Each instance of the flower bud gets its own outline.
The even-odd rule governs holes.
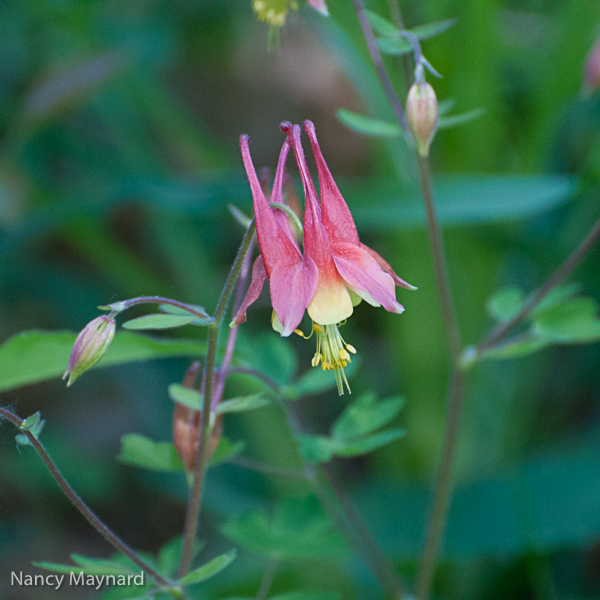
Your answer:
[[[438,122],[438,104],[435,92],[432,86],[424,81],[413,83],[409,91],[406,108],[407,118],[410,130],[417,147],[418,151],[421,156],[427,156],[429,152],[429,147],[435,133]]]
[[[583,88],[586,93],[591,93],[600,87],[600,38],[598,38],[591,50],[588,53],[585,64],[583,82]]]
[[[71,386],[78,377],[99,361],[106,351],[114,336],[116,327],[115,319],[105,314],[94,319],[86,325],[76,338],[69,360],[66,370],[62,378],[63,380],[69,377],[67,387]]]
[[[185,405],[176,402],[173,417],[173,429],[172,433],[174,445],[187,473],[191,473],[193,471],[195,459],[198,448],[200,432],[201,411],[194,410]],[[206,460],[210,459],[214,453],[222,435],[222,413],[216,416],[215,422],[210,431],[210,436],[207,447],[207,453]]]

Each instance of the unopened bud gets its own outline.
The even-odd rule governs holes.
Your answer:
[[[600,38],[598,38],[591,50],[589,52],[586,59],[584,71],[583,84],[584,91],[591,93],[600,87]]]
[[[439,114],[438,109],[438,104],[435,92],[432,86],[423,80],[422,82],[413,83],[409,91],[406,108],[407,118],[410,130],[417,147],[418,151],[421,156],[427,156],[429,152],[429,147],[434,136],[437,127]]]
[[[201,411],[194,410],[185,405],[176,402],[174,411],[173,422],[173,441],[178,454],[184,465],[186,472],[191,473],[193,470],[200,437],[200,433]],[[210,431],[210,436],[206,451],[207,453],[206,460],[210,459],[214,453],[222,435],[222,415],[218,414]]]
[[[96,318],[86,325],[76,338],[69,360],[66,370],[62,378],[63,380],[69,377],[67,387],[71,386],[78,377],[98,362],[105,353],[115,334],[116,324],[114,318],[104,315]]]

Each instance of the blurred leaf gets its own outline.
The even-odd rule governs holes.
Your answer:
[[[187,316],[182,315],[164,314],[152,314],[139,317],[123,323],[122,326],[126,329],[135,330],[158,329],[164,329],[175,328],[190,324],[201,325],[207,325],[213,321],[213,319],[201,319],[188,313]]]
[[[304,499],[286,498],[279,502],[271,519],[261,512],[248,511],[237,517],[231,518],[221,530],[226,536],[253,552],[270,558],[279,559],[317,558],[334,557],[346,553],[348,549],[344,538],[335,530],[331,521],[323,512],[316,498],[310,496]]]
[[[192,314],[194,314],[184,308],[167,304],[160,304],[159,307],[163,312],[174,315],[186,316]],[[200,313],[204,314],[206,318],[211,318],[206,312],[204,307],[197,305],[190,305],[190,308]],[[194,318],[199,318],[196,314]]]
[[[264,392],[259,392],[250,395],[231,399],[220,402],[216,410],[217,415],[230,412],[241,412],[255,409],[263,407],[269,404],[272,401],[266,396]]]
[[[396,124],[369,117],[344,109],[337,109],[336,114],[337,118],[344,124],[351,129],[359,133],[367,135],[389,137],[397,137],[402,135],[402,129]]]
[[[77,334],[62,331],[46,332],[33,330],[20,333],[8,339],[0,348],[0,391],[4,391],[56,377],[61,377],[65,369]],[[195,357],[205,354],[207,344],[193,340],[156,339],[127,332],[119,332],[115,336],[106,354],[95,368],[162,358],[185,356]]]
[[[486,306],[488,313],[495,319],[499,321],[507,321],[514,317],[521,309],[525,300],[524,294],[521,289],[512,287],[503,289],[495,293],[492,297],[488,299]]]
[[[269,600],[339,600],[340,594],[336,592],[314,592],[303,590],[286,593],[271,597]]]
[[[504,343],[486,350],[482,354],[481,359],[508,359],[519,358],[536,352],[545,348],[550,345],[550,341],[542,338],[532,336],[531,334],[526,334],[521,336],[517,336],[510,338]]]
[[[89,558],[76,554],[72,554],[71,558],[78,566],[61,564],[46,562],[32,562],[33,565],[39,568],[56,572],[68,574],[73,573],[77,574],[82,573],[86,575],[129,575],[134,574],[132,570],[120,563],[110,560]]]
[[[232,442],[225,437],[221,437],[217,446],[209,462],[210,466],[214,467],[226,462],[244,450],[246,446],[246,442],[242,441]]]
[[[36,440],[38,439],[45,425],[45,420],[41,420],[41,412],[38,411],[32,415],[31,415],[24,420],[20,427],[20,430],[27,430],[33,435]],[[29,438],[24,434],[18,434],[15,439],[16,439],[17,445],[31,445]]]
[[[399,29],[391,22],[370,10],[365,9],[365,13],[373,29],[378,33],[386,37],[391,37],[399,35]]]
[[[482,224],[527,217],[563,204],[575,188],[575,179],[562,176],[549,175],[545,176],[446,176],[434,182],[434,193],[439,219],[444,226]],[[352,200],[355,196],[357,205],[352,211],[359,230],[376,232],[423,227],[425,223],[424,209],[419,196],[398,199],[399,188],[397,183],[391,185],[385,190],[372,185],[367,188],[342,189],[342,192],[352,208]]]
[[[588,343],[600,340],[600,319],[598,319],[598,303],[592,298],[584,297],[567,301],[545,310],[535,318],[532,331],[536,335],[541,336],[547,340],[559,343]]]
[[[135,466],[157,471],[163,471],[167,472],[178,471],[183,471],[184,467],[182,462],[178,455],[174,445],[169,442],[156,442],[145,436],[138,434],[126,434],[121,437],[121,450],[117,458],[121,462]]]
[[[215,575],[227,567],[236,557],[237,553],[237,549],[233,549],[228,552],[219,556],[202,566],[192,571],[178,581],[183,585],[190,585],[198,583],[207,579]]]
[[[450,128],[467,123],[481,116],[486,113],[486,108],[478,108],[470,111],[453,115],[440,116],[438,122],[438,129]]]
[[[241,365],[246,364],[267,375],[279,385],[285,385],[291,378],[296,369],[297,361],[292,345],[288,340],[270,332],[252,339],[247,345],[238,344],[236,355]]]
[[[544,298],[532,311],[531,315],[535,316],[540,314],[547,309],[553,307],[581,291],[581,285],[577,283],[565,283],[556,287],[550,292]]]
[[[332,459],[336,446],[335,441],[328,437],[322,436],[315,436],[304,435],[295,437],[298,443],[298,451],[300,455],[305,461],[313,463],[323,462],[327,462]]]
[[[331,372],[323,370],[319,368],[312,368],[306,372],[295,382],[285,387],[283,391],[284,395],[289,398],[297,398],[317,394],[336,387],[336,382]],[[348,379],[353,376],[360,364],[360,357],[354,357],[351,362],[344,370]]]
[[[343,441],[361,436],[371,432],[392,420],[398,413],[405,403],[404,397],[393,397],[378,402],[374,393],[364,393],[358,399],[349,404],[334,424],[331,431],[332,436],[338,443]]]
[[[445,31],[456,23],[456,19],[447,19],[416,27],[409,30],[420,40],[431,38]],[[398,37],[387,37],[377,39],[378,44],[381,51],[387,54],[398,55],[413,51],[409,41],[398,35]]]
[[[203,404],[203,395],[197,390],[189,388],[177,383],[169,384],[168,391],[169,396],[173,401],[184,405],[194,410],[201,411]]]
[[[347,441],[337,441],[335,452],[337,456],[346,457],[359,456],[370,452],[402,437],[406,435],[405,430],[399,429],[389,429],[374,435]]]

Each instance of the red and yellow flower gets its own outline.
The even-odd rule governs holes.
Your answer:
[[[344,386],[350,391],[344,370],[356,349],[344,341],[337,326],[352,314],[354,306],[363,299],[374,306],[383,306],[386,310],[400,314],[405,310],[395,299],[395,286],[416,289],[398,277],[389,264],[375,251],[361,243],[351,214],[323,158],[312,121],[305,121],[304,128],[310,139],[317,166],[321,199],[320,203],[309,173],[300,139],[301,131],[299,126],[284,122],[280,128],[289,136],[282,149],[273,187],[271,202],[280,203],[282,198],[281,188],[285,163],[290,144],[293,149],[300,172],[306,200],[303,227],[304,255],[299,249],[292,235],[284,212],[270,206],[263,193],[250,159],[247,136],[241,138],[242,154],[252,190],[261,255],[254,264],[252,282],[245,299],[233,323],[237,325],[246,320],[246,308],[257,299],[265,280],[269,278],[274,312],[273,326],[285,337],[295,331],[302,335],[297,328],[306,309],[313,322],[312,328],[317,337],[317,349],[311,365],[334,371],[340,395]]]

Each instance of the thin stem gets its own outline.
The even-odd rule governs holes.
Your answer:
[[[551,291],[566,279],[598,240],[600,236],[600,219],[598,219],[593,226],[588,234],[562,265],[555,271],[538,291],[530,297],[517,314],[511,319],[495,328],[475,349],[476,354],[479,354],[495,345],[505,337],[507,333],[526,318],[543,300]]]
[[[0,417],[6,418],[26,436],[48,468],[51,474],[61,489],[76,508],[84,517],[98,532],[108,542],[117,550],[124,554],[138,566],[145,571],[163,588],[167,591],[171,588],[175,588],[176,584],[165,579],[150,566],[146,563],[124,542],[102,522],[99,518],[76,493],[54,463],[42,443],[29,431],[21,428],[23,421],[18,416],[0,406]]]
[[[398,122],[406,134],[410,136],[406,115],[397,97],[390,79],[385,68],[378,45],[365,12],[364,4],[362,0],[353,0],[354,5],[362,32],[381,84],[388,99],[394,111]]]
[[[119,313],[135,305],[144,303],[161,304],[165,304],[180,308],[202,319],[210,318],[206,312],[199,310],[199,307],[171,299],[158,296],[144,296],[110,304],[105,307],[103,305],[97,308],[110,308]]]
[[[422,193],[425,206],[436,284],[442,307],[442,313],[446,335],[454,361],[458,363],[461,353],[461,340],[460,331],[452,297],[447,267],[443,235],[437,219],[434,203],[432,183],[428,157],[417,154],[421,183]]]
[[[465,372],[455,368],[451,384],[441,462],[436,485],[433,508],[431,513],[425,548],[421,563],[417,581],[417,597],[421,600],[428,600],[440,541],[444,531],[452,489],[452,482],[451,477],[461,416],[464,393],[465,379]]]
[[[248,249],[252,241],[255,229],[254,219],[247,230],[222,292],[215,311],[214,321],[209,327],[208,343],[204,374],[205,385],[200,427],[200,441],[195,459],[192,484],[189,496],[184,533],[184,539],[179,571],[179,577],[185,576],[188,572],[191,564],[193,543],[197,534],[202,494],[208,441],[210,426],[210,412],[213,393],[215,365],[219,332],[226,308],[241,270]]]
[[[392,566],[377,544],[364,524],[361,517],[348,497],[329,464],[320,462],[316,467],[300,457],[306,474],[324,507],[330,515],[350,545],[354,549],[391,597],[397,600],[404,598],[403,587]],[[279,400],[294,437],[302,434],[305,430],[303,419],[295,403],[288,403],[283,399]],[[322,487],[318,473],[327,481],[337,500],[336,505]]]
[[[256,596],[256,600],[267,600],[269,591],[271,587],[279,565],[279,561],[276,559],[270,559],[267,564],[262,576],[259,589]]]
[[[397,0],[389,0],[388,2],[393,22],[399,30],[403,30],[405,27],[401,11]],[[411,71],[408,54],[405,53],[398,57],[400,59],[404,73],[406,84],[409,85],[411,78]]]

